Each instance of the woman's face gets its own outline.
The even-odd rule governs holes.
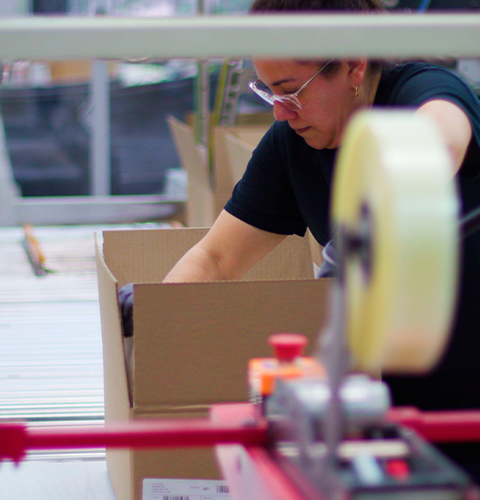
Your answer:
[[[360,103],[355,98],[355,76],[347,62],[341,62],[339,71],[327,77],[321,73],[309,83],[307,87],[301,91],[298,97],[303,109],[297,111],[292,111],[279,102],[274,102],[274,116],[277,121],[287,121],[292,129],[305,140],[308,145],[316,149],[331,149],[339,146],[348,120]],[[282,95],[296,92],[318,71],[319,67],[317,63],[301,63],[291,60],[260,60],[255,59],[254,63],[259,79],[268,86],[273,94]]]

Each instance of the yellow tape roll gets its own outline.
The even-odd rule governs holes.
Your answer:
[[[455,303],[458,267],[458,203],[449,155],[435,126],[427,118],[408,111],[364,111],[355,116],[348,128],[336,165],[333,193],[332,215],[334,226],[350,234],[359,234],[365,225],[370,235],[370,271],[355,253],[346,259],[345,278],[347,336],[354,362],[359,368],[371,372],[400,373],[427,372],[434,366],[445,349],[448,340]]]

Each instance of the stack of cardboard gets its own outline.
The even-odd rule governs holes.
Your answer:
[[[186,222],[188,227],[210,227],[217,217],[230,197],[234,187],[244,172],[253,150],[273,122],[273,115],[269,113],[239,116],[239,125],[233,127],[213,127],[210,134],[213,139],[213,146],[210,154],[196,143],[194,128],[190,124],[193,119],[187,119],[187,123],[182,122],[173,117],[168,117],[168,122],[180,159],[180,163],[187,173],[188,179],[188,185],[186,211]],[[229,144],[233,137],[239,141],[236,148],[231,148]],[[206,157],[212,155],[212,162]]]

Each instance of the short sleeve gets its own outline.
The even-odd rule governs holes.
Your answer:
[[[291,154],[286,136],[286,123],[275,122],[262,139],[254,151],[246,169],[245,174],[235,187],[231,198],[224,207],[230,214],[251,225],[263,230],[279,234],[295,234],[303,236],[306,230],[306,225],[300,212],[295,196],[289,174],[288,159]]]
[[[480,100],[469,86],[452,72],[444,68],[431,66],[427,71],[420,71],[409,78],[399,89],[394,97],[396,101],[399,105],[418,107],[430,100],[437,99],[443,99],[454,103],[464,111],[471,121],[474,136],[477,144],[480,144]]]
[[[480,100],[467,83],[451,71],[443,67],[424,64],[407,64],[392,92],[388,103],[393,106],[401,106],[417,108],[430,100],[439,99],[451,102],[463,110],[469,119],[472,127],[472,140],[465,160],[460,171],[460,176],[472,178],[478,177],[480,170]]]

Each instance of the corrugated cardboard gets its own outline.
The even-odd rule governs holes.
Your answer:
[[[51,61],[42,61],[49,67],[52,84],[62,84],[83,83],[91,81],[92,65],[91,61],[83,60],[67,60],[59,61],[53,60]],[[115,62],[109,62],[108,66],[109,76],[114,77],[117,71]]]
[[[236,130],[228,129],[224,131],[223,138],[233,179],[234,185],[240,180],[251,157],[254,150],[265,133],[265,128],[261,126],[253,126],[251,127],[241,127]]]
[[[256,146],[273,121],[273,115],[262,114],[239,118],[239,125],[234,127],[213,127],[211,131],[213,138],[213,153],[214,159],[211,173],[210,167],[204,158],[205,153],[196,143],[194,129],[191,125],[182,122],[173,117],[167,119],[180,159],[182,167],[187,171],[188,179],[188,185],[186,211],[187,227],[210,227],[221,211],[230,197],[233,189],[240,176],[239,172],[243,173],[251,155],[251,146]],[[232,153],[228,151],[225,141],[226,134],[240,139],[247,148],[247,152],[241,149]]]
[[[205,159],[205,152],[201,150],[196,143],[194,131],[191,127],[171,116],[170,115],[167,119],[182,166],[187,173],[188,180],[187,185],[186,224],[190,227],[210,227],[214,221],[219,212],[217,207],[222,204],[222,200],[218,198],[212,186],[208,164]]]
[[[217,193],[224,193],[230,196],[235,185],[244,173],[253,151],[267,131],[270,126],[265,124],[259,124],[257,125],[245,125],[233,127],[219,127],[214,130],[215,156],[214,160],[216,187]],[[230,149],[227,142],[227,138],[238,138],[238,147],[235,149]]]
[[[97,261],[104,357],[106,422],[143,418],[173,418],[205,416],[211,404],[246,401],[248,397],[246,366],[250,358],[272,355],[267,339],[270,334],[285,331],[304,333],[312,340],[306,354],[311,353],[324,320],[328,280],[315,280],[308,238],[289,237],[269,255],[254,267],[242,281],[197,283],[163,284],[162,279],[180,257],[206,233],[207,229],[184,228],[178,229],[121,230],[103,232],[103,250],[97,234]],[[107,461],[110,478],[118,500],[141,500],[143,478],[219,478],[212,450],[160,450],[155,451],[107,451]],[[119,305],[117,295],[118,287],[133,281],[135,296],[134,319],[134,352],[135,356],[132,389],[129,393]]]

